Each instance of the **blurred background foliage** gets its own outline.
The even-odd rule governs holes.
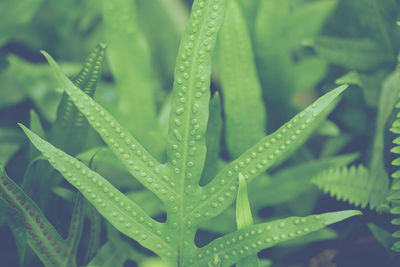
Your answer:
[[[351,83],[339,105],[308,142],[288,160],[249,186],[250,201],[256,222],[267,219],[347,208],[352,206],[324,195],[309,180],[325,168],[344,166],[352,162],[368,166],[370,174],[387,189],[390,182],[387,174],[392,172],[389,141],[394,138],[387,130],[394,117],[391,112],[398,94],[400,74],[396,67],[400,44],[399,20],[400,0],[237,0],[247,28],[249,47],[255,62],[253,74],[257,82],[254,86],[256,100],[243,100],[238,92],[233,92],[225,76],[230,66],[224,63],[225,46],[222,38],[214,57],[214,68],[211,88],[213,96],[207,141],[212,149],[207,155],[203,184],[228,160],[232,160],[265,134],[270,133],[337,83]],[[113,114],[160,160],[164,159],[171,90],[179,41],[192,4],[190,0],[135,0],[130,8],[116,15],[108,11],[113,1],[85,0],[54,1],[50,0],[0,0],[0,162],[15,181],[36,184],[45,169],[49,172],[45,178],[51,180],[27,191],[61,233],[66,230],[61,206],[70,209],[72,189],[45,163],[41,163],[17,126],[19,121],[49,135],[57,120],[57,110],[63,94],[39,50],[45,50],[54,56],[68,76],[76,75],[86,57],[99,42],[107,43],[106,58],[94,98]],[[395,266],[396,256],[390,251],[392,226],[384,204],[378,212],[369,210],[363,205],[366,215],[350,224],[339,224],[332,229],[320,231],[297,242],[292,242],[260,253],[266,266]],[[89,129],[83,146],[73,154],[109,179],[116,186],[140,203],[150,215],[162,218],[163,208],[156,198],[139,185],[103,144],[94,131]],[[108,225],[102,233],[102,254],[127,252],[128,258],[115,256],[114,260],[126,266],[156,266],[156,260],[137,244],[126,246],[127,241]],[[199,232],[198,243],[202,244],[235,228],[233,207]],[[12,233],[5,223],[5,211],[1,211],[1,254],[6,266],[17,266],[19,257]],[[249,127],[245,120],[233,121],[241,114],[256,118],[257,127]],[[32,253],[26,252],[25,266],[41,265]],[[247,88],[239,88],[244,98],[254,92]],[[249,62],[243,69],[253,68]]]

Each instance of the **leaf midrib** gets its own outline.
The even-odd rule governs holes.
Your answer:
[[[192,110],[191,110],[193,98],[194,83],[193,81],[196,74],[196,70],[198,70],[198,65],[194,63],[198,61],[198,54],[199,50],[197,49],[201,43],[201,36],[203,35],[204,27],[206,20],[202,18],[200,28],[197,39],[193,47],[193,54],[191,62],[190,75],[188,86],[188,98],[187,105],[189,108],[187,109],[188,115],[184,124],[185,125],[184,146],[184,151],[182,159],[182,165],[181,179],[179,191],[179,201],[180,199],[179,208],[179,222],[178,245],[178,267],[181,263],[181,248],[183,248],[183,232],[185,217],[187,216],[183,216],[184,210],[183,204],[184,198],[185,172],[186,174],[186,162],[188,153],[189,131],[190,120],[192,115]],[[208,17],[209,10],[204,14],[204,18]],[[208,1],[207,8],[209,7],[210,3]],[[197,189],[201,187],[195,188]]]

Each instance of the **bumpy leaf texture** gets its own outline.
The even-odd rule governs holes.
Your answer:
[[[21,126],[31,141],[43,154],[53,167],[57,170],[88,199],[91,204],[119,231],[137,241],[143,246],[153,251],[166,261],[178,266],[202,266],[214,261],[224,266],[228,266],[275,244],[322,228],[330,224],[358,214],[358,211],[347,211],[317,215],[305,218],[291,218],[265,224],[254,225],[217,239],[204,247],[198,249],[193,242],[199,224],[221,213],[236,199],[239,172],[243,174],[244,179],[249,182],[264,171],[285,159],[297,148],[302,145],[333,108],[338,96],[345,90],[347,86],[341,86],[324,95],[304,111],[300,113],[274,133],[263,138],[217,174],[211,182],[204,186],[199,185],[206,155],[205,137],[208,119],[210,91],[211,57],[218,31],[222,24],[226,2],[222,0],[195,0],[190,19],[183,35],[177,58],[167,145],[167,163],[161,164],[113,117],[89,96],[73,84],[61,71],[57,64],[47,53],[43,51],[63,89],[112,151],[126,167],[133,176],[165,204],[168,219],[164,224],[154,220],[138,205],[111,185],[106,179],[76,159],[47,142],[25,127]]]

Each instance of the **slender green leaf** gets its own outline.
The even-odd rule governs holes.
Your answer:
[[[177,200],[172,207],[173,216],[168,216],[167,223],[173,227],[178,245],[178,265],[184,265],[191,253],[195,248],[193,241],[196,230],[194,222],[197,218],[185,218],[187,214],[196,207],[200,200],[199,189],[199,183],[204,165],[206,154],[206,142],[205,138],[209,113],[211,62],[212,54],[216,41],[218,32],[223,22],[226,2],[222,0],[212,0],[206,1],[196,0],[193,4],[190,18],[182,37],[177,57],[172,96],[172,104],[169,123],[167,150],[168,165],[174,173],[177,186]]]
[[[109,46],[108,59],[114,77],[116,81],[116,86],[118,101],[118,110],[122,119],[126,127],[138,140],[149,148],[155,149],[159,147],[151,145],[158,140],[153,140],[147,132],[155,129],[156,123],[156,118],[155,93],[159,86],[152,70],[151,64],[150,51],[147,41],[140,28],[138,22],[136,6],[136,1],[124,0],[117,0],[113,1],[103,0],[103,15],[105,30],[105,35]]]
[[[203,266],[212,259],[214,255],[218,255],[222,262],[221,266],[229,266],[237,262],[247,256],[258,252],[263,249],[268,248],[281,242],[295,238],[323,228],[330,224],[335,223],[356,215],[361,215],[361,212],[356,210],[348,210],[346,211],[334,212],[308,216],[303,218],[297,217],[292,217],[267,223],[257,224],[224,236],[213,241],[199,250],[192,259],[192,266]]]
[[[86,263],[96,255],[100,247],[101,229],[101,218],[99,214],[95,208],[87,201],[84,202],[91,224],[90,225],[90,231],[88,239],[88,243],[86,253],[83,262]]]
[[[40,137],[44,138],[48,137],[47,136],[44,130],[39,117],[37,113],[33,110],[30,110],[30,128],[36,132],[37,132]],[[30,144],[29,149],[29,154],[30,152],[29,158],[31,161],[36,157],[39,155],[39,154],[32,144]]]
[[[40,209],[32,199],[13,181],[7,176],[2,166],[0,170],[1,174],[0,189],[2,194],[3,200],[8,202],[11,207],[17,210],[25,221],[24,225],[28,232],[27,237],[28,243],[29,245],[35,253],[46,266],[53,266],[57,264],[60,266],[65,266],[68,253],[68,248],[66,243],[62,237],[57,232],[51,224],[46,218]]]
[[[85,143],[88,132],[88,127],[89,125],[83,115],[74,105],[72,101],[66,92],[64,93],[57,111],[57,119],[51,128],[50,139],[54,144],[70,154],[74,155],[82,150],[82,147]],[[72,80],[74,84],[91,97],[93,97],[95,92],[96,87],[101,75],[101,68],[103,61],[106,48],[106,44],[98,44],[87,58],[80,71]]]
[[[78,109],[84,114],[88,121],[92,126],[100,135],[114,153],[124,164],[127,168],[129,172],[145,186],[154,193],[161,199],[166,200],[171,196],[175,195],[174,188],[175,184],[168,176],[166,166],[162,165],[148,153],[136,139],[130,135],[128,131],[124,128],[105,110],[76,86],[62,73],[57,64],[46,52],[43,52],[50,64],[55,74],[63,89],[67,92]]]
[[[121,232],[136,240],[145,247],[150,248],[161,256],[174,253],[171,247],[165,240],[167,236],[161,224],[151,218],[135,203],[128,198],[114,187],[104,178],[90,169],[83,163],[61,151],[42,139],[21,124],[22,128],[31,141],[44,155],[49,161],[52,166],[56,169],[74,186],[84,195],[97,210]]]
[[[67,262],[71,263],[76,260],[76,256],[78,248],[79,243],[81,239],[82,235],[84,219],[84,209],[83,211],[84,200],[81,194],[78,192],[75,199],[73,208],[71,221],[66,242],[68,247],[68,251]]]
[[[226,13],[223,26],[219,35],[219,51],[218,49],[220,76],[222,85],[226,128],[226,139],[228,151],[231,157],[236,158],[265,135],[266,125],[266,115],[265,108],[261,99],[261,87],[258,79],[250,37],[242,14],[239,6],[236,0],[228,0]]]
[[[303,144],[313,131],[332,109],[336,99],[348,87],[344,85],[335,89],[321,97],[311,105],[273,133],[265,137],[218,173],[217,175],[209,184],[202,188],[202,202],[188,215],[192,216],[197,213],[205,216],[202,218],[209,218],[217,215],[230,205],[234,200],[234,195],[237,189],[237,183],[234,173],[242,173],[248,182],[249,182],[270,167],[279,163],[290,155],[296,149]],[[209,207],[214,207],[210,211]]]
[[[239,173],[239,185],[236,202],[236,221],[238,230],[247,228],[254,224],[251,212],[251,209],[248,197],[247,191],[247,187],[245,179],[241,173]],[[238,267],[253,266],[255,267],[260,265],[258,259],[257,255],[251,255],[243,259],[235,265]]]
[[[317,57],[309,57],[299,62],[299,63],[294,66],[295,79],[294,88],[296,92],[300,92],[304,90],[309,90],[323,78],[327,71],[327,63],[323,60]]]
[[[218,162],[221,146],[222,123],[223,123],[222,119],[220,98],[218,92],[216,92],[210,103],[210,117],[208,123],[206,135],[206,141],[207,153],[200,183],[202,185],[207,184],[217,173],[219,169],[219,162]]]

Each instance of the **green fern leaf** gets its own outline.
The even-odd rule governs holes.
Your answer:
[[[166,166],[162,165],[148,152],[147,152],[137,140],[105,110],[92,99],[72,83],[62,72],[55,61],[45,52],[43,52],[50,64],[64,90],[68,93],[74,103],[81,112],[85,115],[92,127],[96,130],[118,158],[122,161],[129,171],[144,185],[151,191],[155,193],[160,199],[165,199],[176,194],[174,190],[175,183],[169,178],[169,174]]]
[[[332,109],[336,99],[348,86],[344,85],[335,89],[321,97],[311,105],[273,133],[263,138],[244,153],[237,159],[232,162],[219,172],[213,180],[209,184],[202,188],[202,193],[201,198],[205,200],[191,212],[191,215],[197,213],[205,216],[200,216],[202,221],[216,216],[229,206],[234,201],[238,183],[235,173],[241,172],[248,183],[262,173],[272,166],[276,165],[288,157],[296,149],[305,142],[307,138]],[[214,207],[211,211],[208,207]]]
[[[313,216],[302,219],[290,218],[270,223],[250,226],[216,240],[199,249],[193,241],[199,224],[219,214],[233,202],[238,188],[239,171],[246,180],[250,181],[270,167],[279,163],[289,157],[294,150],[303,144],[336,104],[338,97],[347,87],[341,86],[318,99],[315,103],[272,134],[263,138],[235,161],[219,172],[213,180],[204,187],[199,184],[206,156],[206,142],[205,138],[208,119],[210,91],[211,59],[218,31],[222,24],[226,4],[224,0],[194,0],[190,19],[183,35],[177,59],[167,142],[167,164],[161,164],[106,111],[90,97],[77,87],[62,73],[57,64],[47,53],[43,52],[50,64],[61,86],[91,125],[100,135],[110,149],[138,181],[153,193],[164,203],[168,219],[163,223],[154,220],[138,205],[111,185],[107,180],[77,159],[58,149],[35,134],[25,127],[21,126],[30,140],[49,162],[57,170],[90,201],[93,206],[114,226],[122,233],[134,239],[143,246],[153,251],[169,264],[176,266],[203,266],[209,264],[213,266],[229,266],[262,249],[324,227],[330,224],[360,213],[356,211],[347,211]],[[108,240],[119,240],[119,233],[112,234],[112,229]],[[236,242],[233,247],[229,246],[232,237]],[[120,256],[120,262],[128,258]],[[289,228],[282,227],[291,222]],[[273,228],[272,234],[267,231]],[[236,251],[235,246],[241,249]]]
[[[82,147],[85,143],[89,127],[88,123],[83,115],[74,105],[72,101],[66,92],[64,92],[57,111],[57,120],[53,125],[50,134],[50,140],[56,145],[68,153],[74,155],[82,150]],[[73,83],[91,97],[93,97],[95,92],[96,87],[101,75],[101,68],[104,58],[106,48],[106,44],[98,44],[85,61],[80,71],[72,80]]]
[[[346,201],[357,206],[364,208],[369,204],[371,209],[377,208],[382,204],[384,204],[387,192],[387,187],[377,186],[375,183],[375,179],[371,179],[368,169],[361,165],[357,166],[359,167],[354,166],[328,170],[319,174],[312,179],[312,183],[316,184],[319,188],[340,200]]]
[[[400,214],[400,170],[398,170],[391,175],[393,179],[388,197],[391,205],[391,213],[397,216]],[[397,115],[397,119],[393,123],[390,131],[398,135],[400,132],[400,111]],[[393,143],[396,145],[390,151],[395,154],[400,154],[400,138],[398,137],[393,140]],[[392,249],[397,252],[400,252],[400,241],[396,241],[392,246]],[[396,226],[400,225],[400,218],[396,218],[392,220],[392,224],[396,225]],[[399,158],[392,161],[392,165],[399,166],[398,161],[399,163]],[[396,231],[391,235],[395,238],[399,238],[399,231]],[[399,108],[399,103],[397,103],[395,108]],[[398,98],[400,97],[399,94]]]
[[[114,187],[104,178],[97,173],[90,169],[83,163],[61,151],[39,137],[24,126],[20,125],[33,144],[39,149],[49,161],[52,166],[56,169],[90,201],[102,215],[116,227],[121,232],[133,238],[139,242],[144,246],[162,255],[170,254],[172,250],[169,244],[165,239],[168,235],[161,224],[151,218],[134,202],[128,198]]]
[[[293,238],[303,236],[311,231],[315,231],[323,228],[329,225],[355,215],[360,215],[361,211],[351,210],[334,212],[304,217],[292,217],[267,223],[257,224],[224,236],[213,241],[209,244],[199,249],[190,262],[193,264],[189,266],[203,266],[217,255],[222,259],[222,266],[230,266],[239,260],[245,257],[253,254],[263,249],[276,245],[276,244]]]
[[[35,253],[46,266],[76,266],[77,247],[81,236],[83,224],[83,199],[79,195],[76,199],[67,240],[64,240],[58,233],[52,225],[46,218],[38,206],[14,181],[7,176],[2,166],[0,166],[0,192],[2,195],[2,200],[7,202],[11,208],[17,211],[24,222],[25,229],[28,233],[26,236],[29,245]]]

